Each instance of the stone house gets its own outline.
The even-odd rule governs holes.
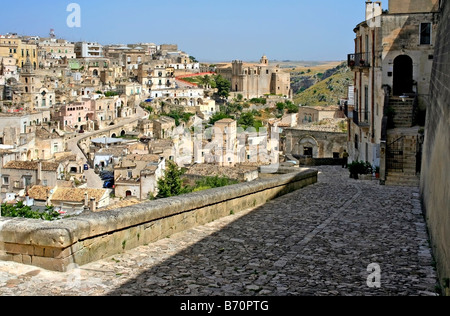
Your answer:
[[[77,215],[88,209],[94,212],[105,207],[109,206],[111,190],[107,189],[75,188],[56,187],[35,185],[29,189],[27,197],[31,200],[33,206],[43,206],[52,205],[57,212],[64,215]]]
[[[381,2],[367,1],[366,6],[366,19],[355,27],[355,52],[348,55],[348,64],[355,73],[354,88],[354,110],[349,117],[349,146],[350,160],[363,160],[381,168],[380,176],[382,184],[388,181],[387,177],[398,173],[405,177],[410,177],[413,183],[418,184],[418,178],[414,179],[418,171],[416,157],[421,157],[421,144],[417,126],[423,119],[427,106],[434,52],[435,34],[439,24],[438,14],[439,8],[439,0],[389,0],[389,11],[383,11]],[[411,134],[415,134],[417,141],[413,142],[406,140]]]
[[[175,119],[165,116],[161,116],[160,118],[153,120],[153,136],[157,139],[164,139],[171,138],[173,134],[174,130],[176,126]]]
[[[166,164],[165,158],[155,155],[148,154],[146,155],[126,155],[114,168],[115,187],[114,192],[116,197],[125,198],[133,197],[142,200],[147,200],[150,194],[157,195],[157,183],[160,178],[163,177]]]
[[[50,203],[54,206],[55,210],[65,215],[73,215],[78,214],[88,209],[93,212],[105,207],[109,206],[111,190],[107,189],[75,188],[56,188],[49,198]]]
[[[325,107],[321,106],[313,107],[308,107],[299,107],[298,118],[298,125],[309,124],[307,123],[317,122],[321,121],[325,119],[331,119],[336,118],[343,117],[343,113],[338,106],[327,106]]]
[[[10,161],[3,166],[2,171],[2,185],[6,192],[23,196],[26,194],[26,190],[30,188],[34,185],[40,185],[54,187],[56,186],[58,181],[64,173],[64,168],[62,164],[54,162],[36,161]]]

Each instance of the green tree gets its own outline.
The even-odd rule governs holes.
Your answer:
[[[233,118],[230,115],[222,112],[218,112],[211,116],[209,123],[212,125],[213,125],[218,121],[228,118]]]
[[[158,193],[157,198],[166,198],[174,196],[177,196],[186,192],[183,186],[182,182],[181,177],[183,173],[181,169],[173,162],[169,161],[166,169],[164,177],[159,179],[157,185],[158,189]]]
[[[218,96],[222,98],[228,98],[229,95],[231,90],[231,82],[226,79],[220,75],[219,75],[215,77],[216,86],[218,90]]]
[[[253,115],[251,112],[247,112],[242,114],[238,121],[238,125],[244,128],[245,129],[249,127],[251,127],[255,124],[255,120]]]

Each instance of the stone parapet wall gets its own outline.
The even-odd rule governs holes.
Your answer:
[[[223,188],[208,190],[177,197],[148,202],[124,208],[50,222],[27,219],[0,218],[0,260],[13,261],[54,271],[66,271],[74,264],[80,266],[139,246],[148,244],[182,231],[204,224],[240,211],[260,206],[273,199],[317,182],[317,170],[302,169],[292,173],[279,175],[252,182],[239,184]]]

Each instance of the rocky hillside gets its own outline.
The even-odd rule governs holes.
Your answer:
[[[347,92],[348,86],[352,84],[353,80],[353,73],[347,66],[345,62],[336,67],[320,72],[299,72],[301,73],[292,72],[291,75],[292,88],[294,91],[294,103],[306,106],[315,106],[334,105],[338,104],[338,100],[347,96]]]

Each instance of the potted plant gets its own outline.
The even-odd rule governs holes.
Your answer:
[[[377,180],[378,179],[380,178],[380,168],[379,166],[375,166],[374,168],[375,172],[375,176]]]
[[[363,167],[363,163],[358,161],[354,161],[348,165],[348,168],[350,172],[350,178],[359,179],[359,174],[362,174]]]

